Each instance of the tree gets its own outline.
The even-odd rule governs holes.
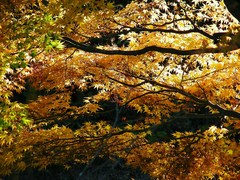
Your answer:
[[[239,95],[240,86],[239,81],[239,24],[228,12],[223,1],[190,0],[174,1],[161,0],[143,1],[133,1],[122,8],[118,8],[111,2],[100,0],[69,1],[65,0],[34,1],[30,0],[6,1],[0,3],[1,15],[0,30],[1,84],[0,93],[2,110],[0,119],[1,135],[0,174],[5,175],[31,168],[43,169],[55,164],[69,168],[74,164],[87,164],[79,176],[79,180],[98,157],[108,157],[118,163],[121,158],[130,166],[138,168],[155,178],[170,179],[198,179],[203,178],[238,179],[240,169],[239,146],[240,118]],[[179,118],[186,124],[189,120],[215,122],[195,127],[187,125],[189,129],[176,127],[168,132],[165,128],[168,123],[178,123]],[[20,93],[31,91],[35,94],[23,102],[16,96]]]

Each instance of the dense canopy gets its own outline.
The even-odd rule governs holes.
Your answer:
[[[55,165],[60,165],[67,169],[80,164],[84,166],[78,176],[80,180],[99,157],[101,159],[107,158],[118,164],[121,160],[130,167],[139,169],[153,178],[166,179],[240,179],[240,150],[239,146],[240,124],[240,49],[240,41],[239,10],[233,9],[239,7],[239,1],[215,0],[138,0],[129,1],[83,0],[1,0],[0,5],[0,149],[0,177],[23,172],[33,168],[42,170]]]

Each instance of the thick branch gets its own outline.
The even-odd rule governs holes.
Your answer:
[[[196,54],[213,53],[224,53],[235,50],[239,49],[239,47],[235,46],[231,46],[212,48],[206,48],[187,50],[182,50],[173,48],[169,48],[154,46],[150,46],[137,50],[111,50],[101,49],[84,43],[80,43],[75,41],[74,40],[67,37],[63,37],[63,41],[66,45],[68,47],[73,47],[83,51],[93,53],[97,53],[111,55],[140,55],[144,54],[148,52],[152,52],[153,51],[163,53],[167,53],[179,55],[192,55]]]

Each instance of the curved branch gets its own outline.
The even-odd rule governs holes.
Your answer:
[[[169,24],[172,23],[182,20],[184,20],[188,21],[192,24],[193,28],[188,30],[179,30],[171,29],[155,28],[151,29],[144,27],[134,27],[123,25],[114,20],[114,22],[119,25],[123,27],[121,28],[125,28],[125,30],[120,31],[122,32],[114,33],[114,36],[122,34],[127,34],[131,32],[137,32],[135,33],[144,32],[155,32],[168,33],[181,34],[198,33],[210,39],[215,40],[215,37],[213,35],[209,34],[201,29],[194,25],[194,22],[191,21],[190,18],[185,18],[183,19],[178,19],[171,22],[169,22]],[[153,25],[151,26],[159,27],[153,24],[149,24],[147,25]],[[147,24],[145,24],[143,25],[146,26]],[[162,25],[159,26],[161,27]]]
[[[144,48],[136,50],[110,50],[102,49],[89,45],[85,43],[80,43],[72,39],[67,37],[63,37],[62,40],[66,46],[68,48],[72,48],[72,47],[83,51],[93,53],[97,53],[109,55],[140,55],[144,54],[148,52],[152,52],[153,51],[163,53],[167,53],[179,55],[192,55],[196,54],[213,53],[224,53],[235,50],[239,49],[240,47],[236,46],[232,46],[230,45],[222,47],[212,48],[190,49],[192,50],[182,50],[173,48],[169,48],[154,46],[148,46]]]
[[[240,4],[238,0],[224,0],[224,2],[229,12],[239,21],[240,21],[240,9],[239,11],[240,7]]]
[[[141,77],[136,77],[135,75],[135,77],[140,79],[144,81],[143,82],[152,84],[163,88],[166,88],[160,91],[156,92],[153,93],[164,92],[173,92],[178,93],[184,96],[189,98],[190,99],[194,102],[198,104],[200,104],[204,106],[208,106],[219,111],[219,114],[217,115],[233,117],[239,119],[240,119],[240,113],[235,111],[226,109],[216,104],[214,104],[210,101],[199,98],[194,95],[179,88],[165,84],[160,83],[156,81],[148,79]],[[121,84],[127,85],[127,84],[118,80],[111,78],[111,79],[116,81],[117,82]]]

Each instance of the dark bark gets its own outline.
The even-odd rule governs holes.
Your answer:
[[[182,50],[173,48],[169,48],[154,46],[149,46],[141,49],[135,50],[113,50],[101,49],[91,45],[84,43],[80,43],[72,39],[67,37],[63,37],[63,41],[67,48],[75,48],[86,52],[103,54],[112,55],[139,55],[154,51],[156,52],[173,54],[180,55],[192,55],[196,54],[213,53],[224,53],[238,49],[240,48],[238,46],[234,46],[228,45],[223,47],[211,48],[192,49],[190,50]]]
[[[224,2],[229,12],[239,21],[240,21],[240,4],[239,0],[224,0]]]

